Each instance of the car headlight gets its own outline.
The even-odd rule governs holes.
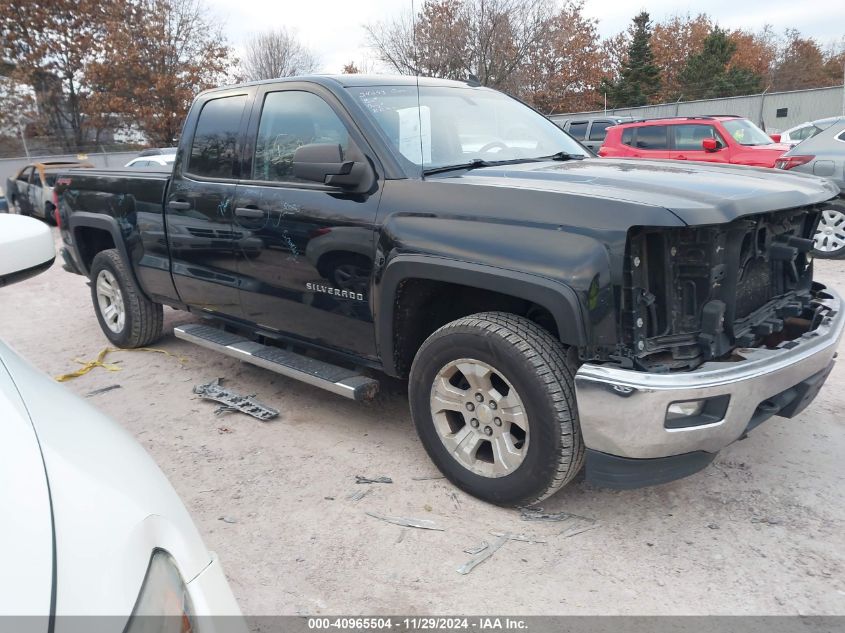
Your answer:
[[[124,633],[197,633],[196,618],[187,588],[172,557],[165,550],[156,550],[153,554],[137,601]]]

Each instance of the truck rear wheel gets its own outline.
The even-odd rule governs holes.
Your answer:
[[[409,384],[409,396],[413,421],[426,451],[444,475],[461,489],[484,500],[501,505],[516,506],[531,505],[551,495],[576,476],[583,463],[584,449],[578,422],[572,371],[561,343],[532,321],[509,313],[489,312],[469,316],[449,323],[432,334],[421,346],[412,365]]]
[[[162,305],[149,300],[139,288],[116,249],[109,249],[100,252],[94,257],[90,271],[92,299],[99,323],[105,335],[114,345],[124,348],[136,348],[148,345],[160,337],[163,323],[163,310]]]

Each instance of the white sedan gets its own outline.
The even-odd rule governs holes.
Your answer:
[[[148,454],[125,430],[48,377],[32,367],[0,341],[0,486],[0,505],[3,509],[0,533],[4,553],[0,573],[0,615],[41,616],[27,619],[27,630],[63,632],[81,623],[61,616],[74,615],[109,615],[118,617],[98,620],[97,629],[132,632],[137,630],[176,631],[239,630],[244,623],[217,556],[208,551],[180,498]],[[50,266],[56,254],[50,229],[32,218],[2,214],[0,218],[0,301],[4,286],[31,276]],[[235,618],[201,618],[208,615],[231,615]]]

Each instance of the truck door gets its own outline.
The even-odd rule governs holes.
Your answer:
[[[234,209],[235,230],[243,234],[238,263],[241,301],[245,318],[272,332],[288,333],[324,346],[375,357],[375,345],[370,292],[375,247],[374,226],[381,189],[381,181],[370,194],[353,194],[339,188],[301,180],[292,175],[293,152],[300,146],[313,143],[340,144],[345,158],[364,161],[368,156],[379,172],[376,160],[353,121],[328,90],[310,83],[296,83],[261,87],[257,94],[249,127],[249,139]]]
[[[237,286],[237,253],[245,237],[244,232],[233,228],[232,215],[235,192],[240,166],[241,142],[246,130],[253,89],[213,92],[194,105],[185,126],[183,140],[165,203],[167,238],[174,284],[181,300],[187,304],[209,311],[235,317],[242,316]]]
[[[30,214],[29,193],[29,181],[34,170],[34,167],[27,167],[19,173],[16,179],[16,203],[21,214]]]
[[[729,151],[724,140],[712,125],[704,124],[685,124],[669,126],[673,138],[673,159],[715,162],[729,162]],[[721,145],[721,149],[711,152],[705,151],[702,144],[705,139],[714,139]]]
[[[34,215],[42,217],[46,219],[46,215],[43,197],[45,183],[43,182],[47,174],[42,175],[38,168],[34,168],[32,174],[28,188],[29,209]]]

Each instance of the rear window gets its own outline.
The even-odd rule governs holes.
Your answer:
[[[590,141],[603,141],[606,136],[606,129],[614,125],[614,123],[609,121],[594,121],[590,129],[589,138]]]
[[[622,143],[629,146],[633,145],[634,132],[634,128],[625,128],[622,133]]]
[[[585,139],[588,122],[575,122],[570,124],[568,132],[573,138],[580,141]]]
[[[233,169],[237,156],[238,139],[241,120],[247,99],[246,94],[209,100],[202,108],[195,131],[191,149],[188,171],[195,175],[216,178],[233,178]]]
[[[656,150],[668,149],[667,138],[667,127],[664,125],[655,125],[653,126],[643,126],[637,128],[636,137],[636,147],[641,149]]]

